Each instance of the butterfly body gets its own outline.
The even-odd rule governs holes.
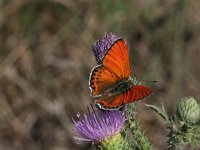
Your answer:
[[[102,99],[109,98],[109,97],[117,95],[125,92],[129,90],[133,84],[130,80],[124,80],[116,82],[113,86],[108,89],[104,91],[103,92],[102,94],[97,96],[98,97],[91,95],[91,96],[98,99]]]
[[[91,91],[91,97],[95,98],[95,101],[98,107],[102,109],[117,109],[124,105],[125,104],[133,102],[142,99],[146,97],[152,93],[151,89],[148,88],[142,85],[135,85],[131,77],[130,76],[130,68],[128,56],[128,49],[126,45],[124,40],[120,39],[115,42],[114,43],[105,55],[100,64],[92,69],[90,76],[89,82],[89,86]]]
[[[119,81],[115,84],[117,84],[117,86],[114,90],[114,92],[121,92],[122,93],[126,91],[130,88],[130,85],[128,81]]]

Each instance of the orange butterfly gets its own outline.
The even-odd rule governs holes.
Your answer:
[[[91,91],[91,97],[95,98],[96,100],[95,102],[99,108],[104,109],[117,109],[124,105],[125,104],[133,102],[142,99],[146,97],[152,93],[152,90],[142,85],[134,85],[134,83],[131,77],[130,76],[130,67],[128,55],[128,49],[126,45],[124,40],[118,38],[106,53],[98,66],[95,66],[92,70],[90,74],[89,82],[89,86]]]

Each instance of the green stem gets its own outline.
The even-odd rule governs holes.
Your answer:
[[[151,144],[145,136],[141,129],[141,127],[139,123],[136,119],[135,116],[135,111],[134,113],[135,107],[135,105],[133,104],[129,104],[131,105],[127,106],[126,112],[127,116],[127,122],[128,126],[132,133],[132,135],[129,139],[129,142],[132,148],[132,149],[139,150],[151,150],[153,149]]]
[[[129,120],[128,118],[128,123],[131,130],[133,136],[133,140],[135,149],[140,150],[152,150],[152,146],[151,144],[145,136],[143,132],[142,133],[141,128],[139,124],[135,119],[131,118]]]

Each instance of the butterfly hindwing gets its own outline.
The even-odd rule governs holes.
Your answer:
[[[97,102],[95,102],[98,108],[108,110],[121,108],[119,107],[123,106],[123,103],[124,95],[122,94],[119,95],[116,95],[108,98],[106,99],[99,99],[95,101]]]
[[[149,88],[142,85],[134,85],[126,92],[122,93],[118,95],[113,96],[106,99],[102,99],[96,100],[96,104],[97,104],[99,108],[104,109],[117,109],[126,104],[136,101],[140,100],[148,96],[152,93],[152,90]]]
[[[127,92],[123,93],[124,95],[124,104],[130,103],[136,101],[143,99],[148,96],[152,93],[152,90],[149,88],[142,85],[133,85]]]

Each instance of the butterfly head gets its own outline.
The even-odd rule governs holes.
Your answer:
[[[129,81],[131,85],[141,85],[142,81],[137,80],[135,76],[134,78],[130,76],[129,77]]]

